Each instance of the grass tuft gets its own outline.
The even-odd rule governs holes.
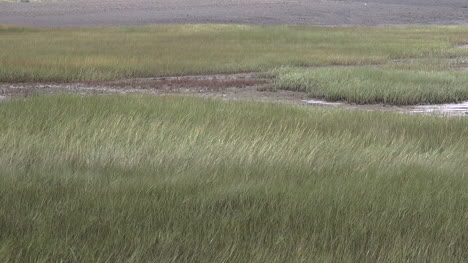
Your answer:
[[[307,92],[311,97],[334,101],[344,101],[349,103],[366,104],[373,104],[377,103],[399,105],[430,104],[457,102],[468,100],[468,75],[462,72],[444,72],[388,69],[372,67],[342,68],[330,68],[316,69],[288,68],[281,68],[273,71],[272,75],[276,75],[275,86],[280,89],[295,90]]]

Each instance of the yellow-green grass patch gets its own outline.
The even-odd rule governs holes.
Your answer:
[[[417,58],[444,58],[468,55],[468,50],[457,48],[459,44],[468,42],[468,27],[369,27],[329,28],[305,26],[259,26],[237,25],[173,25],[167,26],[79,28],[53,29],[41,29],[0,26],[0,82],[53,81],[72,81],[105,80],[123,78],[189,74],[252,71],[263,71],[280,66],[308,66],[382,64],[396,59]]]

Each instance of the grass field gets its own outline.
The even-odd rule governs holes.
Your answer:
[[[468,49],[457,48],[458,45],[468,43],[468,27],[426,27],[330,28],[299,26],[257,26],[235,25],[176,25],[164,26],[92,28],[40,29],[0,26],[0,82],[60,82],[116,79],[123,78],[202,73],[252,71],[265,71],[282,66],[308,66],[341,65],[385,64],[397,59],[416,58],[436,61],[456,57],[468,56]]]
[[[468,179],[468,119],[317,109],[274,104],[241,103],[177,97],[82,97],[46,96],[0,103],[0,261],[8,262],[465,262],[468,258]]]
[[[387,112],[365,112],[264,103],[230,102],[175,96],[69,96],[57,95],[9,99],[0,103],[0,262],[458,262],[468,262],[468,118],[447,118],[431,116],[412,116]],[[468,27],[419,27],[329,28],[293,26],[175,25],[169,26],[46,29],[0,26],[0,83],[37,82],[79,82],[173,75],[257,71],[272,79],[274,88],[307,92],[311,97],[362,104],[377,103],[401,105],[468,101],[468,74],[460,70],[467,65],[468,49],[458,47],[468,42]]]

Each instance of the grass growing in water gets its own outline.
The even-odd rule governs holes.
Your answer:
[[[342,101],[361,104],[378,103],[401,105],[422,104],[433,104],[468,100],[468,74],[460,72],[429,72],[425,71],[385,69],[372,67],[360,67],[356,68],[325,68],[317,69],[283,68],[275,71],[276,77],[276,87],[280,89],[297,90],[309,93],[311,97],[325,99],[331,101]]]
[[[224,102],[191,98],[168,97],[68,97],[57,96],[0,103],[0,262],[37,262],[75,261],[84,262],[403,262],[464,262],[467,258],[468,230],[466,222],[468,198],[468,152],[468,119],[462,119],[304,108],[282,105]]]
[[[175,25],[171,26],[89,28],[41,29],[0,26],[0,82],[57,81],[75,81],[104,80],[135,77],[151,77],[161,75],[170,75],[268,70],[280,66],[327,65],[352,65],[385,63],[394,59],[411,58],[444,58],[454,56],[468,55],[468,49],[455,48],[461,43],[468,43],[468,27],[395,27],[363,28],[327,28],[304,26],[258,26],[236,25]]]

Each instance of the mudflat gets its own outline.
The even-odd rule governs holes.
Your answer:
[[[297,24],[331,26],[365,26],[388,25],[468,25],[468,2],[464,0],[195,0],[135,0],[131,1],[123,0],[76,0],[53,2],[55,1],[25,3],[17,2],[4,2],[0,2],[0,24],[45,27],[115,26],[132,25],[173,24],[206,24],[210,23],[233,24],[259,24],[263,25],[284,24]]]

